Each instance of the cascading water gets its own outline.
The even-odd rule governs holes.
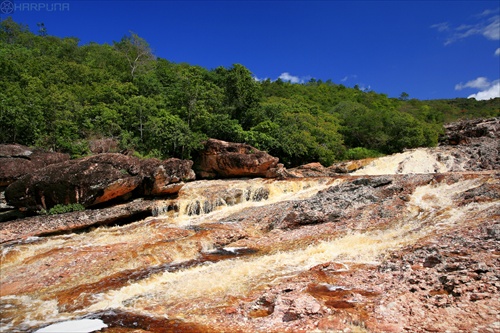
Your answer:
[[[464,171],[463,164],[465,162],[454,156],[453,152],[441,147],[441,151],[420,148],[411,150],[401,153],[386,156],[376,159],[365,167],[352,173],[355,175],[372,175],[395,174],[417,174],[440,173],[452,171]]]
[[[261,207],[268,214],[279,216],[284,209],[293,212],[296,203],[306,201],[322,191],[352,180],[348,177],[303,179],[283,181],[257,179],[198,181],[187,184],[176,199],[157,201],[154,216],[131,224],[115,227],[101,227],[82,233],[39,238],[6,246],[2,250],[2,267],[0,301],[2,332],[30,331],[58,321],[118,317],[123,325],[131,318],[150,318],[149,329],[158,323],[167,332],[166,326],[193,323],[204,325],[198,332],[214,326],[233,310],[234,304],[244,304],[253,295],[273,287],[282,282],[300,278],[302,274],[323,263],[336,262],[348,270],[352,265],[373,264],[383,259],[384,255],[432,235],[465,223],[472,217],[485,211],[498,209],[498,200],[481,202],[458,206],[456,201],[464,193],[496,180],[484,177],[417,184],[407,198],[400,194],[388,198],[398,204],[404,203],[393,220],[383,217],[372,217],[362,222],[361,214],[345,221],[354,227],[333,220],[320,226],[312,224],[294,229],[274,229],[270,226],[263,228],[269,215],[259,216]],[[389,188],[374,196],[391,195],[403,190]],[[249,322],[238,322],[230,329],[244,331]],[[368,230],[352,230],[361,225],[372,225]],[[357,207],[354,203],[344,209],[356,211]],[[324,204],[333,205],[337,203],[326,200]],[[195,326],[188,326],[190,331],[196,332]],[[362,191],[360,187],[348,191]],[[313,205],[311,209],[322,209]]]
[[[326,187],[340,183],[342,179],[311,178],[307,179],[279,181],[262,179],[198,181],[190,183],[184,186],[179,193],[178,198],[170,200],[158,201],[153,211],[153,216],[171,218],[175,224],[181,224],[188,225],[194,223],[201,223],[206,220],[197,216],[204,216],[210,213],[223,210],[220,215],[228,214],[246,207],[266,205],[279,201],[303,199],[310,197]],[[193,221],[192,216],[196,216],[196,221]]]

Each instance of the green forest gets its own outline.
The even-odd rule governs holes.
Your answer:
[[[326,166],[340,160],[362,158],[399,152],[407,148],[436,145],[444,123],[462,118],[499,116],[499,100],[479,101],[471,99],[437,100],[424,101],[413,99],[404,91],[399,98],[390,98],[384,94],[352,88],[332,82],[313,79],[306,83],[295,84],[278,80],[256,81],[250,70],[241,64],[210,69],[183,63],[174,63],[154,55],[146,41],[132,32],[112,44],[80,44],[78,38],[61,38],[48,35],[42,23],[36,33],[9,18],[0,22],[0,143],[16,143],[69,153],[74,158],[90,154],[89,141],[109,137],[119,142],[120,149],[133,150],[137,156],[163,158],[174,157],[188,159],[202,146],[202,142],[208,138],[247,143],[278,157],[287,167],[317,161]]]

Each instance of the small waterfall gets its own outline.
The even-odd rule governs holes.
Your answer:
[[[335,181],[322,178],[315,179],[285,180],[280,181],[263,179],[198,181],[187,184],[181,190],[177,199],[159,201],[153,211],[153,216],[178,218],[208,214],[221,208],[244,204],[260,203],[263,202],[267,203],[296,198],[306,198],[315,194],[327,186],[332,185]],[[336,179],[337,183],[342,180]]]
[[[256,179],[197,181],[185,185],[176,199],[158,201],[154,217],[123,226],[97,228],[84,233],[42,237],[33,242],[16,244],[2,249],[0,260],[2,267],[0,298],[0,326],[9,332],[31,331],[44,325],[64,320],[84,319],[104,311],[113,310],[171,320],[182,319],[192,323],[201,322],[209,309],[222,314],[218,309],[225,301],[233,298],[245,300],[251,291],[271,288],[320,264],[334,262],[346,270],[355,271],[355,265],[375,264],[387,254],[425,238],[458,226],[463,226],[479,214],[498,209],[499,200],[481,201],[458,205],[464,193],[488,182],[499,182],[486,174],[475,177],[428,183],[419,183],[405,199],[397,218],[374,228],[342,228],[342,222],[309,225],[295,229],[260,230],[251,218],[248,223],[226,223],[231,215],[260,211],[276,214],[275,207],[289,206],[292,210],[293,205],[271,205],[278,202],[311,198],[322,190],[349,180],[351,177],[282,180]],[[198,306],[201,314],[185,312]],[[333,200],[325,204],[336,205]],[[356,186],[348,190],[357,191]]]
[[[376,263],[384,253],[412,244],[428,235],[467,221],[467,215],[497,206],[499,202],[489,202],[457,207],[454,201],[454,196],[479,185],[483,182],[475,180],[468,180],[449,185],[445,183],[418,187],[409,199],[409,205],[402,219],[386,229],[366,232],[349,232],[344,236],[328,241],[322,241],[306,247],[284,252],[280,251],[262,256],[227,260],[175,272],[166,272],[155,275],[148,279],[124,287],[99,296],[100,301],[91,306],[90,311],[99,311],[107,307],[122,308],[132,300],[135,308],[145,308],[164,299],[184,301],[189,298],[194,301],[198,298],[209,297],[221,297],[225,295],[241,296],[250,290],[275,283],[298,272],[306,270],[321,263],[333,261],[347,265],[351,263]]]

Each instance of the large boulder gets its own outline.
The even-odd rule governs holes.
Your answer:
[[[255,148],[247,144],[237,143],[232,143],[214,139],[209,139],[204,144],[204,149],[200,154],[195,166],[195,169],[201,178],[212,178],[219,177],[223,178],[236,177],[265,177],[270,175],[269,171],[277,167],[279,159]]]
[[[5,195],[8,203],[16,207],[30,210],[49,209],[58,204],[79,203],[86,207],[96,205],[119,197],[130,196],[134,190],[137,195],[154,195],[170,193],[174,193],[180,189],[180,185],[168,186],[173,183],[179,183],[183,180],[194,180],[194,174],[190,167],[193,162],[174,159],[164,161],[156,160],[141,160],[135,157],[114,153],[107,154],[101,154],[47,166],[23,177],[6,188]],[[149,189],[150,185],[154,189]]]
[[[70,159],[70,155],[61,153],[45,151],[41,149],[31,149],[25,146],[14,144],[2,144],[0,147],[0,187],[7,186],[26,174],[30,173],[49,165],[66,161]]]
[[[193,162],[189,160],[182,160],[173,158],[163,161],[156,159],[149,159],[141,161],[141,174],[143,178],[141,193],[144,195],[151,195],[153,196],[177,193],[184,184],[184,181],[193,180],[197,177],[192,169]]]
[[[440,149],[446,152],[447,149],[464,170],[478,171],[489,170],[497,170],[500,166],[500,117],[494,118],[465,120],[445,125],[445,133],[440,139]],[[451,145],[454,150],[449,150]]]
[[[497,118],[464,120],[451,123],[445,125],[445,134],[440,139],[440,144],[451,145],[460,145],[469,144],[477,142],[482,143],[489,139],[498,140],[500,137],[500,117],[495,117]]]

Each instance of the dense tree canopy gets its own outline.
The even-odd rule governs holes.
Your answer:
[[[412,99],[404,92],[399,98],[389,98],[385,95],[313,79],[306,84],[294,84],[277,80],[256,81],[249,69],[240,64],[209,69],[155,57],[146,41],[132,32],[111,45],[94,43],[79,45],[79,39],[50,37],[44,25],[38,36],[9,18],[0,23],[0,143],[17,143],[68,152],[76,157],[89,154],[89,141],[102,138],[114,138],[123,149],[132,149],[143,156],[190,158],[193,152],[201,147],[201,142],[209,137],[251,144],[276,156],[288,166],[317,161],[327,165],[337,160],[398,152],[406,148],[436,145],[443,122],[463,117],[494,116],[499,114],[498,100],[478,101],[465,99],[426,101]]]

